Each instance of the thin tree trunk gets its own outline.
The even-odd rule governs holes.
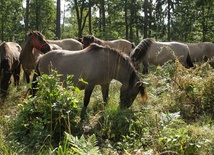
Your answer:
[[[148,29],[147,30],[148,24],[148,10],[147,12],[148,8],[148,0],[144,0],[144,38],[147,38],[148,37],[147,33]]]
[[[26,8],[25,21],[24,20],[25,24],[25,33],[27,33],[29,28],[28,29],[29,17],[29,0],[26,0]],[[28,36],[25,36],[25,41],[27,38],[26,37]]]
[[[168,11],[167,9],[168,13],[167,12],[168,16],[168,23],[167,27],[168,31],[168,41],[172,40],[171,39],[171,30],[170,27],[171,23],[170,19],[171,21],[170,9],[171,1],[169,0],[168,1],[167,7]]]
[[[125,15],[125,19],[126,33],[126,39],[128,40],[129,39],[128,36],[128,28],[129,30],[128,21],[128,11],[127,6],[128,6],[127,2],[128,4],[127,0],[125,0],[125,10],[124,8]]]
[[[89,20],[88,18],[89,22],[89,34],[92,34],[92,28],[91,15],[91,0],[89,0]]]
[[[101,4],[102,16],[102,32],[105,32],[106,28],[105,27],[105,1],[103,0],[101,0]]]
[[[62,38],[60,36],[60,13],[61,15],[60,10],[61,12],[61,7],[60,0],[57,0],[57,7],[56,20],[56,35],[57,39],[58,39]]]

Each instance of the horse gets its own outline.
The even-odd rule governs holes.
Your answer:
[[[90,101],[90,98],[93,90],[96,85],[100,85],[102,90],[103,98],[104,102],[107,101],[110,83],[112,79],[119,80],[122,84],[120,91],[120,106],[127,108],[131,106],[137,95],[140,91],[142,97],[146,97],[146,91],[144,87],[143,83],[140,79],[137,72],[134,67],[129,56],[118,51],[119,50],[112,49],[108,47],[104,47],[94,43],[84,49],[78,51],[54,50],[49,52],[40,57],[33,77],[32,88],[32,96],[35,96],[37,84],[36,80],[38,76],[41,76],[41,74],[50,74],[52,69],[61,75],[60,81],[65,81],[67,75],[73,75],[73,84],[81,90],[85,90],[84,95],[84,105],[81,111],[85,111]],[[80,79],[82,79],[87,82],[87,84],[82,82]]]
[[[85,35],[87,36],[83,36],[83,38],[80,38],[80,39],[82,43],[84,48],[85,48],[91,44],[92,43],[96,43],[103,46],[111,46],[109,47],[117,49],[129,55],[132,50],[134,49],[135,45],[129,41],[125,39],[121,39],[108,41],[102,40],[92,35]]]
[[[11,75],[13,75],[14,80],[14,84],[15,86],[19,85],[20,75],[20,63],[19,58],[22,47],[17,43],[13,42],[2,42],[0,46],[0,77],[1,81],[0,86],[0,92],[3,103],[7,95],[7,92],[10,82]]]
[[[37,60],[35,56],[36,52],[40,51],[43,53],[45,53],[51,50],[51,48],[50,46],[45,39],[45,37],[41,32],[37,31],[31,31],[33,32],[28,32],[27,35],[26,41],[21,51],[20,56],[20,62],[24,71],[25,76],[27,83],[30,83],[30,77],[31,73],[35,68],[36,64],[36,60]],[[33,50],[33,49],[37,49],[38,50]]]
[[[66,38],[68,39],[56,40],[48,40],[47,39],[48,43],[53,44],[55,44],[59,46],[63,49],[65,50],[69,50],[74,51],[83,49],[83,47],[82,43],[77,40],[70,38]]]
[[[51,43],[49,43],[49,45],[51,49],[52,50],[56,50],[61,49],[63,48],[59,46],[59,45]]]
[[[135,48],[131,53],[130,56],[137,70],[138,70],[139,66],[139,62],[140,64],[141,60],[144,66],[143,70],[143,74],[147,74],[149,72],[148,69],[149,63],[156,65],[162,65],[166,62],[170,60],[173,60],[178,59],[182,65],[186,67],[187,68],[194,67],[189,53],[189,49],[187,45],[179,42],[157,42],[154,40],[150,38],[145,38],[147,39],[143,39]]]
[[[194,63],[195,62],[200,62],[204,60],[205,59],[209,59],[214,57],[214,43],[210,42],[201,42],[197,43],[187,43],[188,46],[190,50],[190,56]]]

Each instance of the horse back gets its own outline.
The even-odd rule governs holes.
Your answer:
[[[89,47],[79,51],[71,51],[63,50],[51,51],[42,56],[39,61],[39,65],[38,67],[40,72],[43,73],[50,74],[50,73],[52,69],[56,70],[59,74],[64,74],[61,78],[62,82],[66,79],[66,75],[74,75],[73,80],[74,84],[76,84],[80,89],[84,89],[85,86],[86,85],[79,81],[80,78],[84,79],[87,82],[93,85],[111,81],[111,77],[107,75],[111,74],[108,63],[112,65],[115,61],[109,62],[110,61],[111,61],[110,57],[108,60],[108,52],[104,49],[101,47],[97,47],[97,46],[90,48],[90,45]]]
[[[156,65],[162,65],[167,61],[171,59],[171,60],[175,60],[176,58],[176,57],[182,62],[186,62],[186,59],[189,54],[189,50],[188,46],[182,43],[176,42],[154,42],[149,49],[149,52],[147,52],[149,59],[149,61]]]

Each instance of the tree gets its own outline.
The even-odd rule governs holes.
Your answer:
[[[2,0],[0,2],[0,9],[1,7],[0,14],[0,40],[5,41],[14,41],[21,42],[22,38],[25,35],[22,35],[23,26],[21,22],[23,19],[23,11],[22,2],[18,0],[6,0],[8,1]]]
[[[57,11],[56,16],[56,36],[59,40],[61,38],[60,27],[60,23],[61,17],[60,19],[61,15],[61,9],[60,5],[61,7],[60,0],[57,0],[57,9],[56,13]]]
[[[144,38],[147,38],[148,37],[147,33],[148,29],[147,30],[148,24],[148,0],[144,0]]]
[[[55,37],[56,29],[56,21],[55,23],[56,15],[56,8],[53,1],[51,0],[31,0],[29,6],[29,24],[28,26],[30,30],[37,30],[42,31],[42,32],[46,37],[51,39]]]

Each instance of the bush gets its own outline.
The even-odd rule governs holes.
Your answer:
[[[64,132],[72,133],[75,132],[79,114],[78,108],[79,100],[77,96],[80,90],[72,85],[72,76],[68,76],[67,81],[67,88],[62,87],[63,83],[59,81],[61,75],[57,74],[57,72],[53,72],[52,74],[48,75],[45,74],[38,78],[38,91],[35,97],[29,96],[23,103],[18,105],[20,110],[14,123],[14,126],[9,137],[19,143],[21,142],[30,148],[37,149],[41,148],[42,145],[47,144],[55,146],[63,139]]]

